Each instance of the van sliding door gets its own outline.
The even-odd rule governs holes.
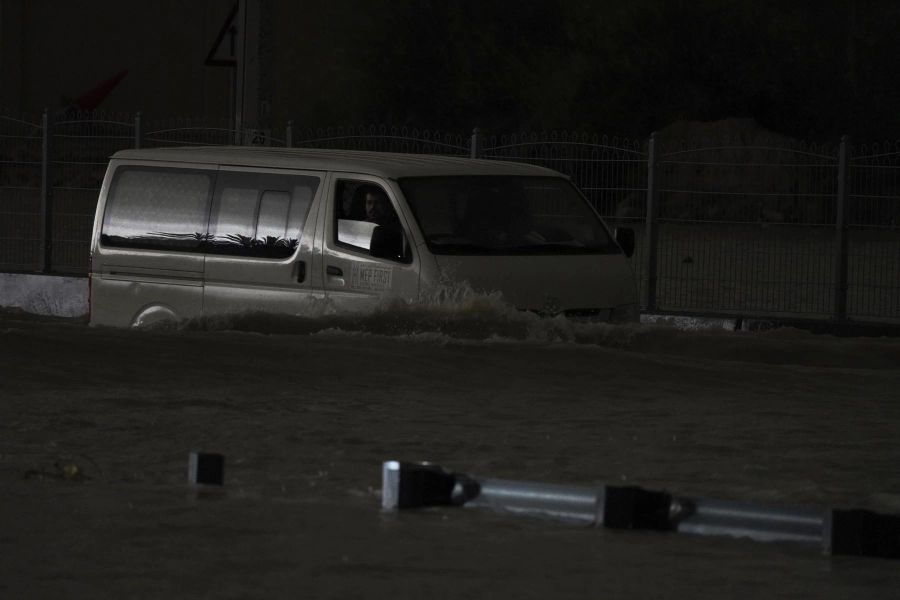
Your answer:
[[[222,167],[218,175],[210,213],[204,279],[203,313],[207,315],[246,312],[270,312],[302,315],[309,297],[314,294],[309,275],[315,224],[315,205],[321,182],[321,174],[291,171],[255,170]]]

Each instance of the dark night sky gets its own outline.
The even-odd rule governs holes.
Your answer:
[[[900,29],[900,2],[872,2],[862,6],[847,1],[791,2],[728,0],[585,2],[546,0],[531,2],[426,2],[413,0],[393,3],[391,30],[406,32],[403,36],[371,37],[380,41],[367,56],[383,106],[372,106],[373,114],[389,114],[393,119],[465,125],[480,120],[502,128],[579,128],[644,133],[677,120],[712,120],[730,117],[752,117],[768,128],[801,137],[832,136],[847,133],[876,138],[895,135],[900,128],[896,107],[900,101],[900,56],[895,49],[896,34]]]
[[[900,24],[900,2],[883,0],[860,3],[843,0],[796,1],[750,0],[530,0],[369,0],[261,0],[267,15],[262,22],[262,88],[271,101],[268,118],[275,127],[289,120],[308,126],[384,123],[465,132],[477,125],[494,132],[561,128],[642,136],[678,120],[705,121],[733,117],[754,118],[764,127],[800,138],[833,140],[843,133],[870,140],[896,138],[900,127],[900,56],[895,47]],[[32,112],[79,94],[124,68],[130,73],[102,105],[103,109],[167,116],[228,116],[228,71],[202,63],[233,2],[229,0],[168,0],[123,6],[110,0],[79,2],[1,0],[3,77],[0,106]]]

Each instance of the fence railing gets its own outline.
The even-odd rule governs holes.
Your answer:
[[[226,120],[204,119],[151,120],[141,116],[91,114],[24,116],[0,112],[0,270],[83,275],[87,272],[89,242],[98,192],[109,156],[119,149],[181,145],[263,144],[274,146],[433,154],[525,162],[549,167],[570,176],[610,226],[634,228],[638,244],[631,262],[639,281],[644,310],[766,317],[784,316],[842,320],[900,321],[900,143],[853,144],[846,138],[831,146],[780,140],[747,143],[740,139],[685,140],[655,134],[643,140],[565,132],[483,135],[477,128],[472,135],[401,127],[373,126],[312,129],[286,124],[280,131],[234,131]]]

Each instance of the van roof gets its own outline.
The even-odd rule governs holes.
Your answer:
[[[433,155],[298,148],[278,148],[243,146],[206,146],[124,150],[114,153],[113,159],[202,163],[235,166],[249,166],[339,171],[374,175],[391,179],[420,176],[481,175],[562,176],[559,172],[534,165],[502,161]]]

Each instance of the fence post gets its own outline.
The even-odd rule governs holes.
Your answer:
[[[834,276],[834,319],[841,322],[847,318],[847,272],[848,268],[846,216],[848,193],[847,179],[849,160],[849,136],[844,134],[841,138],[838,168],[838,186],[836,202],[835,237]]]
[[[134,149],[141,149],[142,136],[141,119],[141,113],[137,112],[134,119]]]
[[[287,148],[293,147],[293,143],[292,120],[288,120],[285,130],[285,144]]]
[[[470,158],[481,158],[482,150],[482,135],[479,128],[475,127],[473,130],[473,133],[471,137],[470,148]]]
[[[48,111],[45,107],[42,118],[42,144],[41,167],[41,202],[40,206],[41,214],[40,245],[39,251],[40,255],[40,269],[42,273],[50,273],[52,265],[52,191],[50,179],[50,117]]]
[[[647,189],[646,212],[644,262],[644,271],[646,278],[643,301],[645,310],[649,312],[655,311],[657,307],[656,289],[657,279],[657,256],[658,242],[657,217],[657,188],[655,179],[656,163],[656,132],[650,135],[648,146],[647,171]]]

